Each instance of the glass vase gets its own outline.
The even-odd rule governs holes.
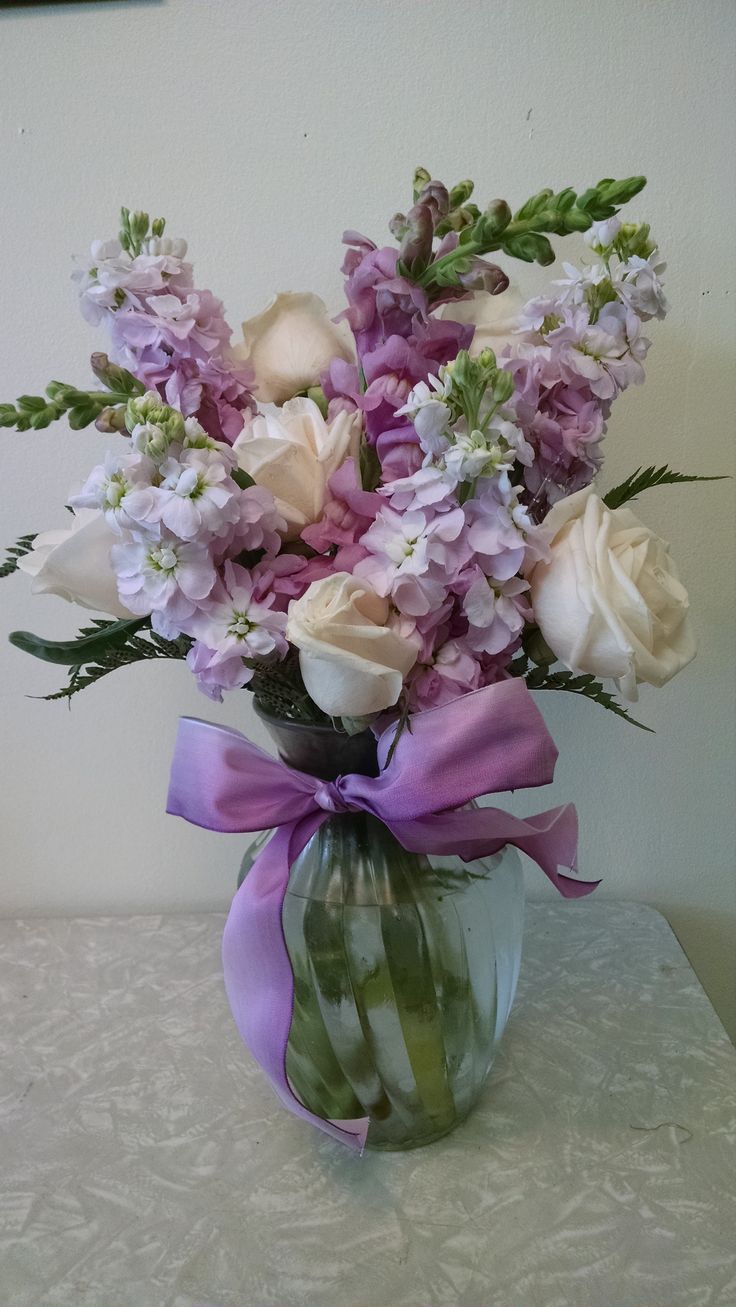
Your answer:
[[[518,853],[510,847],[487,859],[465,864],[458,858],[428,856],[407,852],[380,821],[364,811],[329,816],[295,861],[283,907],[283,928],[294,976],[294,1008],[285,1067],[293,1090],[310,1110],[332,1120],[369,1116],[368,1149],[399,1150],[423,1146],[447,1134],[466,1117],[480,1096],[510,1012],[519,971],[523,922],[523,877]],[[350,737],[331,728],[282,721],[260,712],[286,764],[328,781],[348,772],[377,775],[376,744],[370,731]],[[252,848],[244,861],[242,877],[255,854]]]

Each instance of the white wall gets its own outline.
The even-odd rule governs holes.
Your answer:
[[[733,126],[733,7],[729,0],[516,0],[269,0],[115,0],[1,11],[2,62],[0,398],[37,391],[52,377],[86,383],[86,355],[101,343],[77,315],[68,277],[72,258],[92,237],[114,234],[119,203],[167,215],[172,233],[187,235],[201,282],[224,296],[233,323],[260,308],[273,289],[315,288],[339,305],[342,228],[353,225],[381,239],[390,213],[406,204],[409,179],[418,161],[449,182],[472,175],[483,199],[500,195],[517,204],[543,184],[586,186],[603,175],[647,174],[650,184],[631,212],[650,221],[669,260],[670,318],[653,326],[647,385],[618,401],[607,441],[606,483],[613,484],[644,461],[667,461],[684,471],[733,472],[733,174],[729,149]],[[601,894],[655,904],[671,920],[721,1015],[734,1026],[734,692],[732,483],[651,491],[640,510],[671,543],[692,596],[702,649],[696,663],[664,691],[644,694],[639,710],[657,736],[637,732],[593,705],[547,694],[540,701],[562,754],[554,792],[517,801],[519,810],[574,797],[582,822],[582,868],[605,879]],[[194,713],[254,729],[245,695],[210,708],[182,665],[140,666],[118,673],[66,707],[33,699],[58,687],[59,672],[0,643],[4,758],[0,911],[6,914],[225,908],[242,844],[163,816],[168,765],[178,713]],[[36,434],[0,433],[2,540],[64,523],[63,498],[104,447],[104,437],[57,428]],[[30,597],[25,577],[2,581],[2,630],[25,627],[58,637],[75,632],[77,614],[58,599]],[[541,876],[530,873],[530,891],[545,894]]]

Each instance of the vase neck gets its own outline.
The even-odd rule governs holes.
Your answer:
[[[352,735],[325,726],[294,722],[273,717],[256,708],[259,716],[264,723],[276,745],[280,759],[288,766],[322,780],[331,781],[342,775],[353,773],[369,776],[377,776],[379,772],[377,757],[377,742],[372,732],[368,730]]]

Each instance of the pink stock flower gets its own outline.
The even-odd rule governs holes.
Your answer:
[[[463,601],[463,609],[468,619],[467,645],[473,650],[493,655],[501,653],[520,635],[526,622],[531,621],[533,617],[530,604],[525,597],[529,589],[529,584],[516,575],[501,583],[490,579],[477,566],[469,569],[467,579],[469,583]]]
[[[363,491],[355,460],[351,458],[346,460],[328,480],[328,496],[321,520],[306,527],[301,533],[302,540],[318,553],[324,553],[332,547],[354,546],[375,519],[383,503],[378,493]],[[349,570],[335,561],[334,571]]]
[[[187,657],[187,662],[197,677],[199,688],[211,698],[222,700],[222,690],[245,686],[253,677],[253,668],[245,665],[244,659],[269,661],[284,656],[289,647],[285,638],[286,613],[274,610],[274,595],[259,593],[256,577],[238,564],[226,563],[217,584],[205,601],[201,603],[186,624],[187,633],[195,637],[195,642]]]
[[[442,603],[447,589],[469,557],[469,546],[464,532],[465,520],[462,508],[436,515],[418,511],[401,514],[385,506],[360,542],[368,551],[367,557],[355,566],[354,573],[366,578],[379,595],[391,598],[398,610],[411,616],[423,616]]]

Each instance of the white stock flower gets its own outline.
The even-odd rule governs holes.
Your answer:
[[[80,491],[69,498],[69,504],[74,508],[96,508],[103,512],[110,526],[120,534],[125,529],[144,529],[150,523],[155,511],[155,493],[150,483],[157,469],[151,460],[138,452],[119,454],[108,451],[104,463],[94,468]]]
[[[330,716],[362,716],[379,712],[396,704],[406,675],[417,660],[417,647],[387,624],[389,605],[387,600],[378,596],[365,581],[346,573],[336,573],[311,584],[301,599],[290,602],[286,636],[300,651],[300,667],[307,691],[318,706]]]
[[[183,542],[166,538],[159,540],[134,540],[114,545],[110,556],[117,575],[119,594],[135,614],[142,616],[151,614],[153,628],[165,638],[174,638],[183,628],[183,624],[192,616],[200,602],[209,595],[216,581],[215,569],[207,547],[196,542]]]
[[[156,490],[156,518],[174,534],[185,540],[193,539],[202,532],[216,536],[224,534],[230,526],[240,519],[238,503],[240,492],[230,475],[230,470],[216,451],[196,448],[183,451],[179,459],[171,457],[165,460],[161,466],[162,483]]]
[[[244,345],[235,347],[233,352],[238,359],[247,362],[255,373],[255,392],[259,401],[280,404],[319,382],[320,375],[335,357],[353,361],[354,353],[346,330],[331,322],[324,302],[315,293],[278,293],[262,312],[242,324]]]
[[[19,559],[18,568],[33,578],[32,592],[53,594],[83,607],[119,618],[132,617],[131,610],[125,607],[118,598],[116,578],[110,559],[111,547],[118,538],[100,511],[82,508],[74,514],[69,528],[42,532],[36,536],[32,552]]]
[[[257,483],[273,492],[278,510],[287,522],[287,539],[297,538],[304,527],[320,519],[325,502],[328,480],[347,458],[358,456],[360,436],[360,414],[353,412],[340,412],[330,423],[326,422],[314,400],[298,398],[287,402],[277,414],[260,414],[247,423],[233,446],[239,464]]]
[[[611,510],[588,487],[554,504],[543,524],[551,542],[551,561],[537,564],[529,577],[534,615],[545,640],[557,657],[573,671],[614,678],[624,698],[636,700],[638,682],[662,686],[695,656],[696,647],[688,616],[688,597],[670,557],[667,545],[642,524],[627,507]]]

